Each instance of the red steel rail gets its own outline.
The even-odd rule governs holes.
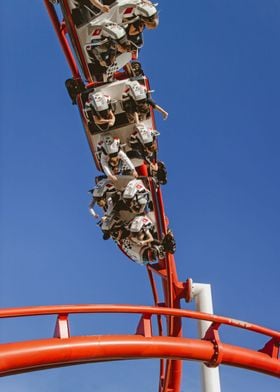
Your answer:
[[[152,358],[164,358],[177,360],[196,360],[206,362],[211,368],[222,364],[229,365],[256,371],[280,378],[280,363],[279,356],[280,332],[239,320],[187,310],[142,306],[118,305],[65,305],[61,306],[48,306],[0,309],[0,318],[52,315],[57,316],[53,338],[49,338],[31,341],[25,341],[14,343],[3,343],[0,347],[0,376],[22,373],[30,371],[84,363],[117,360]],[[137,314],[141,316],[135,334],[127,335],[105,335],[75,336],[71,337],[69,314],[91,314],[96,313]],[[152,317],[157,315],[210,321],[211,324],[203,339],[190,339],[185,337],[155,336],[152,330]],[[267,344],[258,350],[254,350],[221,342],[218,331],[222,325],[245,329],[250,332],[258,333],[268,337]]]
[[[64,22],[60,22],[54,7],[49,1],[50,0],[44,0],[48,13],[60,43],[72,73],[74,79],[81,79],[81,78],[78,67],[70,46],[67,39],[67,31],[66,26]]]

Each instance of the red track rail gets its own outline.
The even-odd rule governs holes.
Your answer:
[[[67,39],[67,33],[66,26],[64,22],[60,23],[56,12],[54,6],[48,1],[50,0],[44,0],[48,13],[60,43],[70,68],[74,79],[81,79],[78,67],[77,66],[74,55],[73,54]]]
[[[38,340],[1,344],[0,351],[0,375],[11,375],[36,370],[83,363],[113,360],[152,358],[164,358],[178,360],[195,360],[207,362],[210,367],[214,367],[220,364],[230,365],[260,372],[280,378],[280,365],[279,354],[280,332],[249,323],[224,317],[186,310],[143,306],[115,305],[72,305],[68,306],[47,306],[23,308],[0,309],[0,318],[52,315],[57,315],[54,337]],[[84,314],[95,313],[137,314],[141,316],[135,335],[103,335],[80,336],[70,337],[69,314]],[[212,323],[203,339],[190,339],[183,337],[153,336],[151,317],[159,315],[210,321]],[[269,339],[265,346],[257,351],[227,344],[220,341],[218,330],[223,324],[236,328],[240,328],[267,336]]]

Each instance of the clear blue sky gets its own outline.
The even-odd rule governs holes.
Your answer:
[[[280,0],[161,0],[159,5],[161,23],[157,31],[147,31],[141,57],[144,69],[150,78],[155,100],[169,111],[170,115],[166,123],[157,115],[157,125],[160,132],[160,156],[169,169],[169,183],[164,189],[165,206],[178,243],[176,258],[179,277],[182,281],[191,276],[195,282],[212,283],[215,313],[279,329],[279,263],[280,137]],[[116,248],[113,243],[103,241],[94,221],[87,211],[89,200],[87,193],[96,172],[83,131],[77,108],[71,105],[63,81],[71,75],[41,0],[1,1],[1,161],[1,222],[0,307],[53,304],[106,303],[152,304],[152,296],[145,269],[129,261]],[[158,361],[127,362],[79,366],[0,379],[0,390],[6,392],[119,391],[155,391],[158,380]],[[223,391],[279,392],[279,380],[255,373],[222,366],[221,373]],[[51,336],[54,323],[52,318],[0,321],[0,342]],[[72,334],[90,334],[128,331],[134,334],[136,320],[83,317],[73,319]],[[199,388],[198,366],[187,362],[182,385],[182,392],[197,392]],[[262,338],[242,333],[232,335],[226,328],[223,336],[230,342],[260,349],[264,342]]]

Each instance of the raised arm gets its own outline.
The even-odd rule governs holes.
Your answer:
[[[161,113],[164,119],[164,120],[168,118],[168,112],[166,112],[163,108],[156,104],[155,103],[155,107],[154,108]]]
[[[119,153],[119,156],[122,161],[128,166],[131,171],[133,171],[133,175],[134,177],[138,177],[137,171],[136,171],[134,166],[132,162],[125,153],[121,150]]]
[[[150,231],[148,230],[146,231],[145,232],[145,233],[148,238],[146,240],[142,240],[140,244],[141,245],[145,245],[151,243],[154,239]]]
[[[97,219],[98,218],[99,218],[98,214],[96,213],[94,209],[95,201],[93,198],[91,202],[89,205],[89,211],[92,216]]]
[[[98,0],[90,0],[91,3],[97,8],[103,12],[107,12],[106,13],[110,11],[110,7],[106,5],[104,5]]]

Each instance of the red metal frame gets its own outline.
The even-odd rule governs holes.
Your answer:
[[[14,374],[36,370],[76,364],[114,360],[153,358],[162,358],[173,359],[175,364],[187,359],[202,361],[213,367],[223,364],[244,368],[256,371],[280,378],[280,363],[279,356],[280,332],[249,323],[224,317],[187,310],[155,307],[120,305],[72,305],[68,306],[48,306],[4,309],[0,310],[0,318],[52,315],[57,315],[54,338],[49,338],[31,341],[1,344],[0,351],[0,376]],[[140,314],[141,318],[135,334],[128,335],[84,336],[70,337],[69,314],[83,314],[85,313],[111,313]],[[152,331],[151,317],[157,315],[211,321],[211,325],[203,339],[190,339],[185,337],[155,336]],[[262,334],[269,337],[268,346],[273,342],[273,350],[253,350],[220,342],[218,330],[223,324],[236,328],[241,328],[251,332]],[[173,364],[171,360],[170,373],[174,372]],[[162,387],[170,389],[166,382]],[[177,386],[173,379],[174,391]]]
[[[64,22],[60,22],[54,7],[49,1],[50,0],[44,0],[45,5],[58,38],[64,53],[67,60],[72,73],[74,79],[81,79],[81,77],[73,54],[67,39],[66,36],[67,32],[66,27]]]
[[[54,6],[48,0],[44,0],[44,2],[56,33],[61,44],[66,57],[71,69],[74,78],[76,78],[75,73],[72,68],[73,63],[76,63],[73,56],[71,48],[67,39],[67,35],[75,48],[81,68],[83,72],[84,76],[89,83],[93,82],[87,63],[84,57],[83,53],[71,15],[71,10],[70,12],[69,6],[66,1],[60,0],[61,5],[64,9],[65,13],[67,16],[67,25],[65,20],[60,21],[58,17]],[[69,63],[69,59],[73,58],[73,62],[71,61],[72,64]],[[75,64],[76,69],[78,69],[77,65]],[[69,32],[71,32],[71,37],[69,33]]]

